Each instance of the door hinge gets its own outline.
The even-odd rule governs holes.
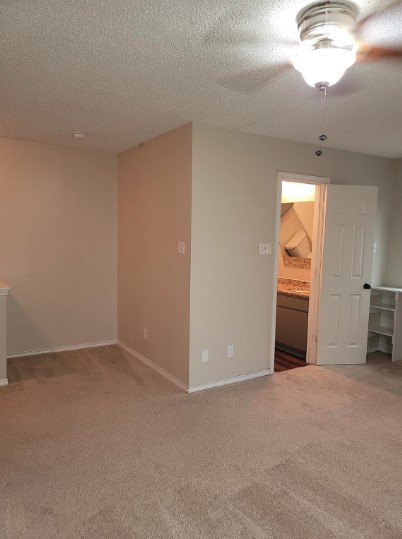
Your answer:
[[[313,334],[312,336],[316,343],[318,342],[318,335],[317,334]]]

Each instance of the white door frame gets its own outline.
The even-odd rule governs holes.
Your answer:
[[[273,375],[274,371],[276,322],[277,292],[278,271],[280,250],[279,248],[282,182],[287,181],[300,183],[315,184],[317,187],[316,192],[312,242],[314,246],[313,251],[311,268],[309,309],[308,316],[308,334],[306,360],[309,363],[316,363],[316,340],[311,336],[316,335],[317,329],[319,302],[322,246],[325,212],[325,202],[326,190],[325,186],[330,183],[330,178],[303,175],[292,173],[278,172],[276,212],[274,254],[273,296],[272,309],[271,348],[270,370]]]

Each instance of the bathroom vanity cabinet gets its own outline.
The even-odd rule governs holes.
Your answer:
[[[307,348],[308,311],[309,299],[278,294],[277,299],[276,345],[282,346],[305,353]]]
[[[368,352],[381,351],[392,355],[392,361],[402,360],[402,289],[383,286],[371,288],[370,303],[370,310],[368,332]]]

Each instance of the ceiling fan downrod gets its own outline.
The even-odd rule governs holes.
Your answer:
[[[326,82],[321,82],[316,84],[316,88],[320,91],[321,96],[320,105],[320,129],[321,133],[319,137],[320,142],[317,149],[315,153],[318,158],[323,155],[322,147],[322,143],[327,140],[327,136],[325,133],[326,120],[327,104],[327,91],[329,84]]]

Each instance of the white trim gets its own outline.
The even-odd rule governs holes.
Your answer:
[[[129,354],[154,370],[171,382],[183,390],[187,392],[189,388],[187,386],[172,375],[154,363],[152,361],[136,351],[121,341],[119,339],[117,342],[118,346],[125,350]]]
[[[274,265],[273,272],[273,287],[272,310],[271,318],[272,320],[270,349],[271,353],[269,360],[269,366],[270,372],[274,373],[275,355],[275,345],[277,305],[277,294],[278,274],[278,270],[280,251],[279,243],[280,237],[280,227],[281,207],[282,185],[282,176],[284,173],[279,172],[278,174],[276,207],[275,224],[275,240],[273,248],[273,261]]]
[[[204,384],[193,386],[188,387],[188,393],[193,393],[212,388],[219,387],[235,383],[249,380],[264,376],[271,375],[272,371],[269,369],[265,369],[263,370],[249,373],[244,375],[240,375],[233,377]]]
[[[278,172],[278,179],[281,185],[282,181],[287,181],[300,183],[315,184],[317,185],[322,184],[329,184],[331,180],[329,179],[331,178],[312,176],[298,174],[282,172]]]
[[[392,355],[392,346],[380,345],[376,345],[378,346],[373,346],[369,348],[367,348],[367,354],[377,352],[379,351],[389,355]]]
[[[9,385],[8,384],[8,380],[7,378],[5,379],[0,379],[0,387],[3,386]]]
[[[317,360],[317,343],[319,328],[318,328],[321,291],[322,261],[324,236],[327,184],[316,185],[316,193],[314,211],[314,216],[312,240],[313,247],[312,252],[310,282],[310,291],[308,317],[308,324],[306,362],[312,364],[316,364]]]
[[[110,340],[108,341],[103,341],[92,343],[88,343],[76,345],[67,346],[63,347],[57,347],[49,349],[43,349],[39,350],[27,351],[21,353],[11,354],[6,357],[9,359],[38,355],[45,354],[61,352],[79,350],[89,348],[93,348],[113,345],[117,344],[117,340]]]

